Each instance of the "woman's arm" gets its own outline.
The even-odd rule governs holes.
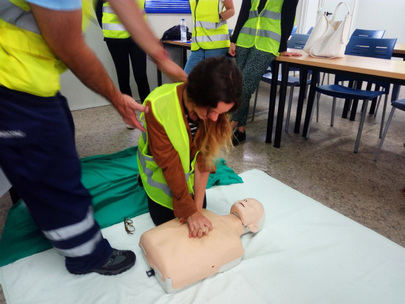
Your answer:
[[[281,37],[280,41],[279,52],[285,52],[287,49],[287,42],[291,34],[292,28],[293,28],[296,11],[297,3],[298,5],[298,0],[285,0],[282,7],[281,14]]]
[[[210,171],[202,171],[200,170],[198,162],[196,162],[195,169],[195,175],[194,196],[194,201],[197,207],[197,210],[200,211],[202,210],[205,194],[207,183],[209,176]]]
[[[233,0],[223,0],[223,3],[225,10],[220,13],[220,16],[222,20],[227,20],[233,16],[235,12],[234,9],[234,7]]]
[[[236,46],[235,44],[237,40],[240,31],[245,23],[248,19],[251,6],[251,1],[249,0],[243,0],[239,13],[237,22],[230,39],[231,44],[230,45],[228,52],[232,57],[236,56]]]

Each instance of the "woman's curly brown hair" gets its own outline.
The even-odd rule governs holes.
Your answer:
[[[228,104],[235,103],[231,110],[232,111],[236,110],[240,105],[242,94],[242,76],[240,71],[232,59],[224,57],[213,57],[200,62],[190,73],[186,85],[187,96],[195,106],[202,107],[216,108],[221,101]],[[222,148],[228,149],[232,144],[232,130],[228,113],[219,114],[218,120],[214,122],[208,119],[201,122],[197,133],[194,139],[196,145],[205,158],[207,167],[212,168],[214,159]]]

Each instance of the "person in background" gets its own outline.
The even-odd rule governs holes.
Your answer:
[[[186,83],[167,84],[157,88],[149,95],[145,103],[150,109],[145,115],[145,127],[147,131],[140,136],[138,144],[138,165],[141,182],[148,196],[148,205],[150,214],[156,226],[177,217],[188,223],[189,237],[201,237],[207,234],[212,228],[211,222],[201,214],[202,208],[206,208],[205,191],[210,171],[214,170],[215,166],[213,161],[221,147],[230,146],[232,133],[228,113],[238,107],[242,92],[242,79],[240,71],[231,59],[224,57],[213,57],[198,63],[189,75]]]
[[[266,71],[272,62],[278,55],[285,56],[302,56],[298,53],[292,52],[287,52],[287,42],[293,27],[296,9],[298,0],[243,0],[237,22],[231,38],[231,42],[229,50],[229,54],[236,57],[236,61],[243,74],[243,101],[238,111],[233,114],[231,123],[234,129],[233,140],[233,145],[235,146],[246,140],[246,125],[251,95],[257,88],[262,76]]]
[[[196,65],[200,61],[210,57],[221,56],[225,56],[230,45],[229,36],[229,32],[226,20],[227,20],[234,15],[234,7],[233,0],[189,0],[193,21],[193,27],[191,47],[191,53],[185,66],[185,71],[188,75]]]
[[[121,93],[114,85],[101,63],[85,42],[82,33],[82,25],[91,10],[91,2],[76,0],[4,0],[1,5],[0,18],[0,166],[20,197],[24,200],[36,224],[58,252],[64,257],[67,270],[75,275],[93,272],[105,275],[116,275],[134,266],[136,256],[132,251],[114,249],[104,237],[94,219],[91,204],[92,198],[81,182],[81,168],[75,144],[73,120],[65,97],[60,94],[60,75],[67,67],[89,88],[109,100],[126,123],[144,130],[136,116],[136,111],[144,111],[144,107],[134,101],[132,97]],[[143,19],[143,15],[133,0],[111,1],[111,5],[128,31],[154,60],[161,70],[177,81],[183,81],[187,78],[183,70],[168,58],[166,53]]]
[[[133,97],[130,85],[130,59],[131,61],[133,73],[138,89],[139,96],[142,103],[150,91],[147,75],[146,66],[146,54],[134,41],[121,23],[118,17],[112,9],[109,3],[102,0],[98,0],[96,6],[96,15],[103,32],[104,40],[112,57],[115,67],[120,91],[125,94]],[[135,0],[141,10],[144,10],[145,0]],[[128,129],[134,129],[128,125]]]

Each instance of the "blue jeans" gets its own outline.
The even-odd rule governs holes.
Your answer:
[[[211,49],[203,49],[199,48],[201,49],[195,51],[191,51],[191,53],[189,57],[185,66],[184,70],[188,75],[194,67],[201,61],[211,57],[224,56],[225,56],[228,50],[228,48]]]

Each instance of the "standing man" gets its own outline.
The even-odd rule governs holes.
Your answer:
[[[131,251],[114,249],[102,235],[99,227],[94,220],[91,205],[91,196],[81,183],[81,168],[74,141],[74,125],[66,100],[60,93],[59,75],[68,67],[87,87],[108,99],[123,118],[126,123],[143,130],[142,126],[137,119],[135,112],[144,110],[143,106],[137,103],[129,96],[118,91],[100,62],[85,42],[82,35],[82,5],[80,0],[0,0],[0,165],[8,178],[27,205],[34,220],[58,252],[65,257],[66,267],[69,272],[76,274],[95,272],[106,275],[118,274],[132,267],[135,262],[135,254]],[[155,61],[159,68],[173,79],[184,81],[187,75],[171,60],[145,23],[141,12],[133,0],[113,0],[111,5],[127,29],[140,45]],[[91,2],[83,0],[84,17]]]

